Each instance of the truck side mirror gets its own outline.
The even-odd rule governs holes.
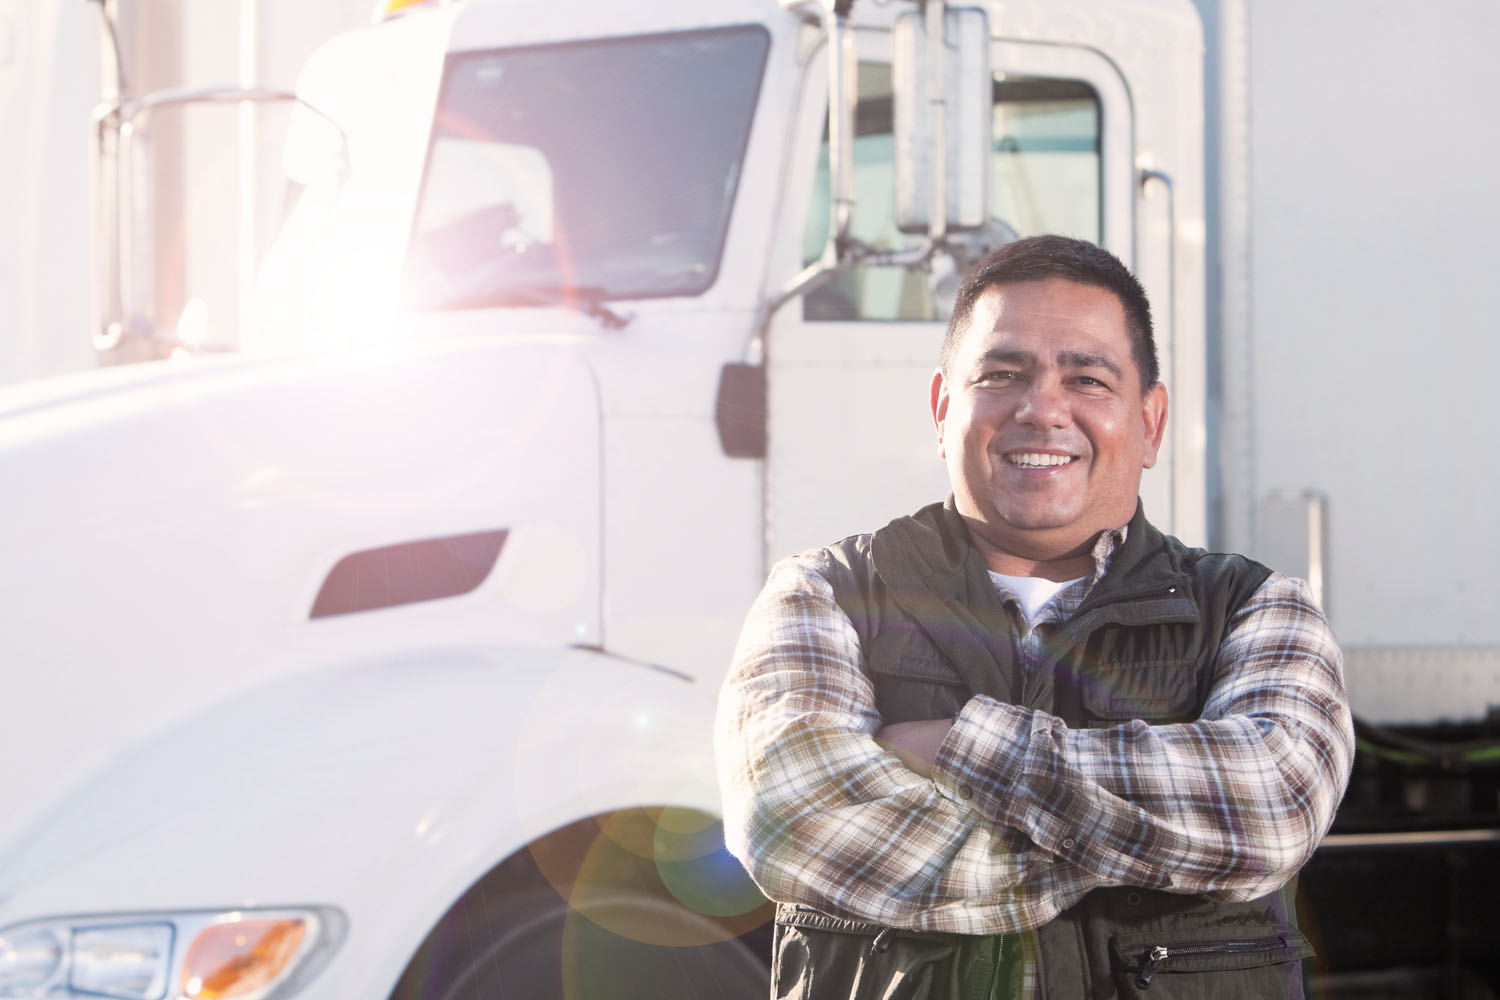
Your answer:
[[[898,15],[893,26],[893,68],[895,187],[896,222],[902,231],[940,236],[947,231],[981,228],[988,219],[988,182],[992,144],[993,118],[987,11],[979,8],[948,8],[929,0],[942,17],[912,11]],[[933,39],[937,25],[944,25],[943,38]],[[942,219],[934,209],[937,204],[947,204]]]

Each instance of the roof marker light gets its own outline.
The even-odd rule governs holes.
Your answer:
[[[378,22],[392,17],[404,12],[409,8],[420,6],[435,6],[442,2],[446,4],[447,0],[377,0],[371,22]]]

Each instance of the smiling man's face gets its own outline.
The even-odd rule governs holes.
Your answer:
[[[981,295],[946,373],[938,371],[931,384],[931,406],[958,511],[994,571],[1068,579],[1088,572],[1092,542],[1100,532],[1124,525],[1134,513],[1142,471],[1154,465],[1165,427],[1167,392],[1159,383],[1147,388],[1134,361],[1123,306],[1112,292],[1059,277],[993,287]]]

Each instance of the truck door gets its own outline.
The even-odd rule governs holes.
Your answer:
[[[874,528],[948,494],[928,406],[929,382],[936,365],[948,312],[923,271],[902,267],[857,265],[782,305],[772,318],[766,340],[768,377],[767,536],[769,560]],[[1118,73],[1096,52],[1079,48],[1016,42],[993,42],[994,136],[989,194],[993,234],[1058,232],[1102,243],[1130,265],[1134,258],[1133,124],[1128,93]],[[896,250],[918,238],[899,233],[894,220],[890,46],[883,33],[865,32],[857,37],[859,106],[854,143],[855,201],[851,234],[861,245]],[[826,107],[825,63],[817,55],[808,62],[805,167],[791,170],[782,231],[799,245],[776,255],[797,267],[818,258],[828,227],[828,148],[819,101]]]

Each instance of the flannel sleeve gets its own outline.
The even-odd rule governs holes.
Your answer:
[[[933,781],[947,795],[971,802],[992,822],[1016,828],[1036,844],[1107,882],[1249,900],[1281,887],[1307,861],[1329,827],[1347,783],[1353,755],[1352,723],[1343,683],[1342,656],[1326,620],[1302,581],[1274,573],[1230,620],[1217,657],[1212,687],[1199,721],[1155,726],[1136,720],[1112,728],[1072,730],[1052,715],[976,697],[966,705],[939,751]]]
[[[881,726],[856,634],[811,554],[778,563],[749,616],[719,701],[716,747],[728,845],[769,898],[889,926],[973,934],[1021,931],[1045,923],[1098,883],[1089,874],[1043,851],[1017,830],[993,824],[968,804],[951,800],[876,744],[872,736]]]

